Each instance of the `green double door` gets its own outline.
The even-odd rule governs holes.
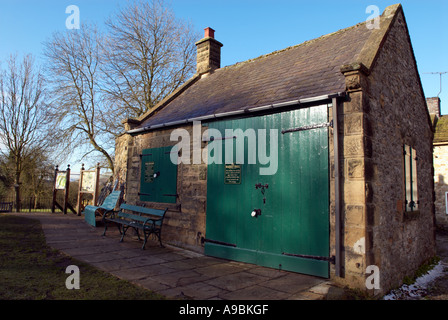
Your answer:
[[[205,254],[212,256],[323,277],[329,277],[329,190],[327,105],[262,116],[209,123],[209,132],[219,132],[221,137],[209,143],[209,160],[207,178],[207,209]],[[244,160],[240,155],[244,149]]]

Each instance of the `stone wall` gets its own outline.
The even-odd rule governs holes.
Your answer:
[[[203,250],[201,240],[205,235],[206,195],[206,164],[178,164],[178,170],[177,187],[178,197],[175,204],[165,204],[140,201],[138,193],[140,189],[141,162],[140,155],[144,149],[177,145],[178,141],[170,141],[171,129],[152,131],[132,137],[126,133],[116,140],[116,174],[122,181],[126,181],[125,198],[127,203],[139,205],[145,204],[149,207],[163,209],[168,207],[162,238],[164,242],[188,248],[188,249],[201,252]],[[179,127],[192,134],[192,126]]]
[[[437,226],[448,230],[448,217],[446,205],[446,192],[448,192],[448,144],[444,145],[434,145],[434,167],[435,195],[435,204],[436,218]]]
[[[363,118],[364,128],[366,211],[366,264],[379,266],[381,291],[400,285],[404,276],[411,276],[420,265],[435,254],[433,193],[432,134],[430,121],[418,75],[403,14],[400,12],[395,19],[368,78],[368,82],[363,88],[363,93],[369,97],[364,100],[364,108],[366,112]],[[405,196],[403,158],[403,144],[411,145],[417,152],[418,162],[417,173],[418,177],[419,211],[411,216],[404,212],[403,203]]]

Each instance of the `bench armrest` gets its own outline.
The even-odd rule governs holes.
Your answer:
[[[116,212],[113,210],[105,210],[102,215],[102,220],[105,221],[103,220],[107,217],[114,219],[112,218],[116,218],[115,217]]]
[[[143,224],[143,228],[144,227],[148,225],[152,225],[152,227],[155,227],[156,226],[156,222],[160,221],[163,219],[161,218],[148,218],[148,220],[147,218]]]

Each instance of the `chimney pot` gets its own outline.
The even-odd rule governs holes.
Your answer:
[[[205,31],[204,38],[209,38],[207,37],[214,38],[214,34],[215,30],[209,27],[208,27],[204,29]]]

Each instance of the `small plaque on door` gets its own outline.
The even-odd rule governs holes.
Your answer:
[[[241,165],[239,164],[226,164],[225,167],[225,172],[224,183],[227,184],[241,184]]]

